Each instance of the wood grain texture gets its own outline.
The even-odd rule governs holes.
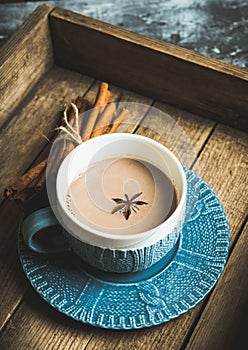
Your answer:
[[[132,133],[138,128],[142,120],[146,114],[153,102],[152,98],[145,97],[135,93],[119,88],[121,95],[118,111],[123,110],[121,109],[126,108],[129,112],[128,118],[117,128],[116,132],[120,132],[125,133],[125,132]]]
[[[26,294],[22,303],[15,314],[7,325],[4,331],[0,337],[0,349],[19,350],[69,350],[76,349],[75,344],[77,344],[77,349],[84,349],[94,333],[95,329],[89,326],[81,324],[73,320],[69,319],[54,309],[38,296],[33,290],[29,290]]]
[[[55,9],[51,14],[51,28],[54,44],[55,61],[59,64],[82,72],[102,80],[106,80],[121,87],[126,88],[184,109],[210,117],[216,120],[242,129],[247,128],[246,117],[248,109],[247,97],[248,93],[248,71],[200,55],[191,51],[166,43],[139,35],[118,27],[61,9]],[[77,44],[80,36],[80,45]]]
[[[247,335],[248,319],[248,276],[247,271],[248,249],[248,224],[246,224],[237,243],[234,248],[224,272],[219,280],[216,288],[212,294],[208,304],[203,313],[186,347],[187,350],[196,350],[198,349],[205,350],[209,349],[214,350],[220,350],[224,349],[229,350],[235,349],[244,350],[248,348],[248,339]]]
[[[21,216],[21,212],[19,208],[11,203],[5,202],[0,208],[0,218],[1,222],[0,239],[0,279],[1,283],[0,288],[0,331],[8,320],[11,318],[13,312],[18,305],[28,285],[27,280],[24,278],[17,253],[16,236]]]
[[[41,5],[25,22],[0,51],[0,126],[5,127],[5,123],[11,113],[40,79],[42,75],[50,69],[53,63],[53,58],[52,45],[49,25],[48,20],[48,16],[53,7],[46,5]]]
[[[149,111],[140,125],[140,129],[136,131],[141,134],[145,133],[149,137],[154,139],[167,147],[175,154],[182,164],[190,168],[195,161],[198,154],[212,131],[215,124],[213,121],[197,115],[190,113],[160,102],[156,102],[153,106],[154,108]],[[200,176],[200,169],[197,170]]]
[[[79,94],[85,93],[94,80],[90,78],[77,73],[70,72],[58,67],[54,67],[54,69],[50,70],[39,82],[17,110],[11,117],[7,125],[1,131],[0,138],[1,160],[2,164],[9,164],[0,168],[0,190],[2,199],[3,189],[21,175],[22,175],[41,150],[46,145],[47,140],[43,135],[47,137],[51,136],[61,117],[61,112],[64,108],[65,104],[69,102]]]
[[[247,192],[248,184],[248,179],[247,175],[248,169],[248,160],[247,156],[248,142],[248,135],[242,132],[223,125],[218,125],[200,156],[196,164],[193,168],[195,171],[195,166],[199,167],[203,178],[217,194],[226,212],[230,227],[231,235],[231,245],[236,238],[241,225],[244,221],[248,212]]]

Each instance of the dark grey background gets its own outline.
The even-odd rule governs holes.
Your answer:
[[[46,3],[68,9],[98,19],[117,25],[122,26],[133,31],[176,44],[183,47],[194,50],[204,55],[210,56],[238,66],[248,68],[248,0],[242,0],[149,0],[90,0],[86,1],[72,0],[61,0],[59,1],[46,1]],[[42,2],[38,1],[20,1],[14,2],[0,0],[0,46],[2,46],[16,29],[20,26],[27,16]]]

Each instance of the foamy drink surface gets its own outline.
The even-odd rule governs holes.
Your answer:
[[[173,212],[177,205],[177,197],[175,189],[172,182],[167,175],[155,166],[147,162],[130,158],[112,158],[97,162],[81,173],[77,177],[71,184],[68,190],[66,202],[67,208],[73,216],[83,223],[95,229],[106,233],[125,234],[139,233],[150,230],[165,221]]]

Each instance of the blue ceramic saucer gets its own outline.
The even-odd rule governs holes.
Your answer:
[[[146,271],[133,273],[119,274],[102,272],[86,265],[82,269],[82,262],[78,263],[78,257],[72,253],[48,254],[38,254],[31,251],[24,245],[20,233],[18,242],[20,258],[25,274],[36,291],[50,304],[59,311],[76,320],[99,327],[115,329],[132,329],[148,327],[163,323],[181,315],[199,303],[213,287],[217,281],[225,265],[229,248],[229,229],[225,214],[221,204],[215,194],[205,182],[190,170],[185,169],[187,177],[188,191],[187,213],[189,217],[176,246],[161,260]],[[197,201],[193,200],[197,196]]]

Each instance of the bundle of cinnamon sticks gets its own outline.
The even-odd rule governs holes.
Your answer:
[[[18,204],[22,205],[41,192],[45,187],[47,176],[56,179],[57,172],[62,161],[79,143],[84,142],[93,137],[107,133],[113,133],[118,127],[128,116],[128,110],[124,109],[117,113],[115,103],[110,102],[111,96],[111,92],[107,83],[103,82],[100,86],[93,106],[91,106],[88,100],[82,96],[78,96],[74,103],[71,102],[70,105],[65,108],[61,125],[58,129],[63,131],[59,135],[57,134],[50,154],[49,159],[45,159],[31,169],[16,181],[4,190],[4,197],[9,200],[13,200]]]

